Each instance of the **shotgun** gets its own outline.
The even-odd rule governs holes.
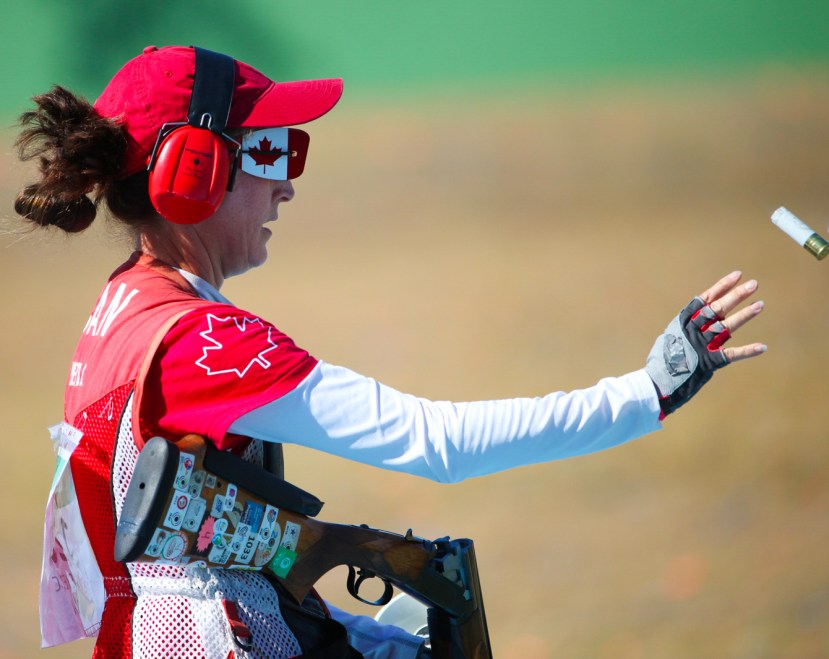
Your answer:
[[[379,606],[391,600],[394,586],[426,605],[432,659],[488,659],[492,657],[473,541],[467,538],[427,540],[414,536],[410,530],[403,535],[359,525],[328,523],[314,519],[324,505],[319,499],[269,472],[213,446],[199,435],[188,435],[175,443],[154,436],[140,451],[117,526],[114,558],[124,562],[155,562],[199,567],[262,570],[274,576],[297,603],[301,603],[317,581],[328,571],[340,565],[348,566],[347,591],[362,602]],[[358,594],[362,582],[375,576],[384,582],[384,592],[378,600],[368,601]]]

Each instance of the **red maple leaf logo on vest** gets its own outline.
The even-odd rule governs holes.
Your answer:
[[[208,328],[199,334],[208,342],[202,349],[202,356],[194,363],[207,371],[207,375],[216,375],[234,373],[241,379],[255,363],[264,369],[270,368],[271,362],[264,356],[279,346],[271,338],[272,327],[266,325],[260,318],[245,316],[235,316],[219,317],[208,313],[207,318]]]
[[[263,172],[267,166],[273,166],[275,161],[285,153],[279,148],[274,149],[270,140],[266,136],[259,141],[258,148],[249,150],[248,153],[254,160],[257,165],[263,165]]]

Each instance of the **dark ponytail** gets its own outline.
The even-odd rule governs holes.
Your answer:
[[[33,98],[37,108],[21,115],[20,123],[23,128],[16,141],[21,160],[38,159],[41,180],[26,186],[15,199],[15,212],[39,226],[55,226],[69,233],[77,233],[87,228],[95,219],[100,201],[105,198],[113,213],[130,223],[151,217],[153,213],[147,192],[145,172],[123,179],[118,179],[127,148],[126,135],[117,123],[99,115],[89,102],[57,85],[47,93]]]

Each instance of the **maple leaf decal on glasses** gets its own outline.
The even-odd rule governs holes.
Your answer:
[[[257,165],[262,165],[264,173],[266,166],[273,166],[275,161],[288,153],[280,148],[273,148],[273,145],[267,137],[260,139],[257,147],[247,150],[247,152],[254,160]]]
[[[260,318],[244,316],[229,316],[221,318],[212,314],[207,314],[208,328],[199,334],[207,341],[202,350],[202,356],[194,363],[207,371],[207,375],[216,375],[234,373],[241,379],[255,363],[265,370],[272,365],[265,355],[277,348],[277,344],[271,337],[272,327],[265,324]]]

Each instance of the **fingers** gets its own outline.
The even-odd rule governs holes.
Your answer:
[[[767,351],[767,346],[761,343],[755,343],[747,345],[736,347],[723,348],[722,351],[728,361],[733,362],[739,361],[761,355]]]
[[[720,318],[724,318],[722,323],[731,335],[759,315],[764,309],[764,301],[757,301],[733,313],[730,313],[755,293],[758,287],[756,280],[750,280],[744,284],[738,285],[743,273],[739,271],[734,271],[721,279],[700,296]],[[766,352],[767,348],[763,343],[753,343],[742,346],[723,348],[722,351],[729,362],[738,361],[758,356]]]
[[[757,291],[758,285],[757,281],[753,279],[741,285],[737,285],[742,275],[740,271],[735,271],[720,280],[700,296],[710,307],[719,318],[725,318],[724,324],[732,333],[748,322],[763,310],[764,306],[762,301],[756,302],[730,316],[727,315]]]
[[[721,297],[738,283],[742,276],[742,272],[738,271],[734,271],[721,279],[715,284],[699,296],[706,304],[710,304]]]
[[[741,327],[761,313],[764,308],[764,301],[756,301],[750,305],[741,309],[724,320],[723,323],[732,334]]]
[[[751,280],[741,285],[737,285],[741,276],[740,272],[736,272],[723,278],[703,295],[712,295],[711,300],[701,296],[703,300],[707,302],[713,311],[721,317],[726,317],[731,311],[756,292],[758,285],[756,280]]]

